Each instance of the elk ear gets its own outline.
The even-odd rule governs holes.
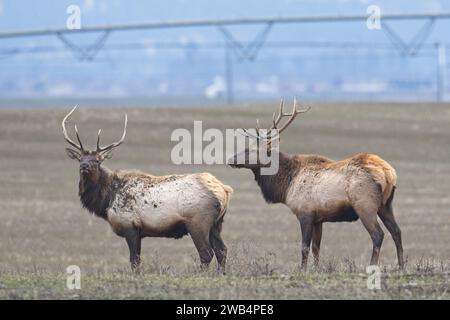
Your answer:
[[[99,157],[99,161],[102,162],[105,160],[110,159],[111,159],[113,154],[112,150],[109,150],[105,152],[100,154]]]
[[[65,149],[67,154],[69,158],[80,161],[81,157],[81,154],[79,152],[69,148],[67,148]]]

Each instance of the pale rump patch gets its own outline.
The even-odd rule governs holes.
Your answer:
[[[325,168],[332,169],[344,169],[350,165],[356,166],[366,170],[371,175],[375,182],[379,184],[383,193],[383,203],[385,204],[390,196],[397,182],[397,175],[395,169],[384,160],[378,156],[374,154],[361,153],[355,155],[350,158],[338,161],[329,160],[329,162],[325,162]]]
[[[229,203],[231,193],[233,193],[232,187],[224,184],[219,181],[219,180],[209,173],[201,173],[196,175],[199,179],[199,180],[206,188],[212,192],[218,201],[221,207],[221,214],[218,220],[224,215]]]
[[[393,189],[396,185],[397,181],[397,175],[395,169],[391,166],[384,160],[378,156],[373,154],[357,154],[356,156],[352,157],[353,161],[358,161],[372,176],[375,181],[381,186],[383,194],[383,202],[385,205],[387,201],[391,194]]]

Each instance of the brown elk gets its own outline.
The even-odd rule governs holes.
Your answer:
[[[67,153],[70,158],[79,161],[79,196],[83,207],[87,209],[92,213],[108,221],[113,231],[118,235],[125,238],[129,248],[131,268],[137,270],[140,263],[141,239],[145,237],[157,237],[180,238],[187,234],[190,235],[198,251],[202,267],[207,267],[215,254],[219,268],[224,271],[226,260],[227,249],[221,237],[222,224],[229,202],[232,188],[222,183],[209,173],[202,173],[178,175],[155,176],[134,170],[130,171],[121,170],[111,171],[101,165],[103,161],[111,158],[112,150],[122,144],[126,135],[127,119],[126,115],[123,134],[119,141],[104,147],[100,146],[100,138],[101,130],[98,131],[96,151],[90,151],[84,148],[75,125],[75,130],[78,144],[69,138],[65,125],[66,121],[75,110],[76,106],[62,119],[62,127],[65,140],[75,149],[67,148]]]
[[[373,245],[373,250],[370,264],[377,264],[384,234],[377,220],[377,215],[391,234],[396,246],[399,268],[404,266],[401,232],[395,220],[392,205],[397,178],[395,170],[385,161],[376,155],[363,153],[357,154],[348,159],[337,161],[318,155],[290,155],[279,151],[279,164],[278,173],[271,175],[262,175],[260,170],[263,166],[258,156],[260,151],[269,153],[273,150],[272,143],[275,133],[280,134],[289,126],[298,115],[309,110],[298,110],[295,100],[292,112],[284,113],[282,100],[277,117],[273,114],[273,124],[266,135],[260,134],[261,130],[257,124],[256,134],[247,130],[243,130],[248,137],[256,139],[254,146],[246,149],[229,159],[228,164],[233,167],[251,169],[267,203],[285,203],[299,219],[302,236],[302,269],[306,269],[309,251],[312,241],[312,250],[316,267],[318,264],[323,222],[355,221],[360,219],[370,235]],[[240,164],[238,159],[248,159],[252,157],[258,160],[251,164],[247,160]],[[281,119],[287,117],[286,123],[278,130]]]

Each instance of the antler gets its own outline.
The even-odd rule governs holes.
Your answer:
[[[75,110],[77,108],[77,104],[64,118],[62,121],[62,127],[64,136],[66,141],[75,148],[81,151],[85,151],[84,150],[78,131],[77,127],[75,124],[75,129],[77,141],[80,142],[78,146],[74,141],[69,138],[65,125],[65,124],[67,120]],[[126,135],[127,123],[127,115],[125,114],[124,130],[122,136],[119,141],[113,143],[107,146],[103,147],[100,146],[100,140],[101,128],[98,132],[97,143],[97,152],[104,152],[114,148],[118,146],[123,143],[124,140]]]
[[[104,152],[114,148],[122,144],[124,140],[126,135],[127,123],[127,114],[125,114],[124,129],[122,136],[119,141],[113,143],[104,147],[102,147],[100,146],[100,142],[101,128],[98,132],[97,143],[97,152]]]
[[[293,108],[291,113],[284,113],[283,110],[283,99],[280,104],[280,109],[277,117],[275,120],[275,115],[276,113],[273,114],[273,125],[271,129],[278,129],[278,133],[280,134],[291,124],[298,114],[304,113],[310,110],[310,107],[307,108],[302,110],[297,110],[297,101],[296,97],[294,97],[294,101]],[[284,116],[288,116],[290,117],[286,123],[279,130],[277,127],[281,120]]]
[[[261,139],[259,123],[259,119],[257,119],[256,122],[257,123],[255,128],[256,134],[257,135],[255,135],[247,130],[248,129],[241,128],[242,131],[243,129],[244,135],[250,136],[257,139]]]
[[[75,126],[75,130],[77,139],[79,143],[79,145],[78,145],[73,141],[69,138],[65,125],[65,124],[67,120],[75,110],[77,107],[77,105],[75,105],[75,107],[66,115],[62,121],[62,127],[65,140],[71,145],[75,148],[81,151],[85,151],[84,150],[77,128],[76,124]]]
[[[284,105],[284,101],[282,98],[279,108],[278,116],[275,111],[272,118],[272,127],[268,131],[271,133],[272,130],[278,130],[278,135],[283,131],[291,124],[298,114],[304,113],[310,110],[310,106],[306,109],[300,110],[297,109],[297,101],[294,96],[294,101],[293,108],[291,113],[285,113],[283,110]],[[269,139],[272,135],[261,135],[260,133],[259,120],[257,120],[257,125],[255,129],[256,131],[256,135],[252,133],[245,129],[242,129],[246,135],[258,139]],[[290,117],[283,126],[279,129],[277,128],[279,124],[283,117],[287,117],[288,116]]]

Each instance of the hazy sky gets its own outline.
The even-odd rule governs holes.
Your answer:
[[[66,50],[63,43],[55,36],[0,39],[0,97],[12,93],[21,95],[41,93],[51,95],[68,94],[146,94],[148,86],[157,87],[157,92],[191,92],[191,85],[203,90],[212,83],[224,81],[224,50],[201,50],[202,44],[224,42],[223,38],[217,27],[185,28],[165,30],[144,30],[129,32],[112,32],[107,39],[106,45],[145,45],[145,50],[114,51],[106,47],[100,51],[93,61],[79,61],[73,52]],[[369,5],[379,5],[383,14],[402,13],[435,13],[450,12],[450,1],[436,0],[334,0],[174,0],[154,1],[134,0],[44,0],[36,1],[14,0],[0,0],[0,32],[53,28],[65,28],[68,15],[66,11],[69,5],[78,5],[81,10],[81,27],[86,26],[166,21],[253,17],[340,15],[348,14],[365,15]],[[241,87],[253,92],[253,84],[261,79],[261,88],[272,87],[285,87],[291,79],[305,84],[326,82],[332,86],[339,85],[344,79],[358,83],[363,79],[374,82],[376,88],[380,81],[401,83],[415,81],[417,86],[424,84],[431,87],[436,78],[436,53],[433,48],[417,57],[404,58],[397,51],[382,55],[378,52],[358,51],[291,49],[276,50],[264,47],[255,62],[242,62],[235,67],[235,78]],[[368,30],[364,20],[346,23],[292,24],[274,25],[267,38],[267,42],[284,41],[319,41],[379,43],[390,44],[389,38],[383,30]],[[388,23],[406,42],[410,41],[426,21],[403,21]],[[428,48],[436,42],[450,44],[450,20],[439,20],[427,40]],[[228,27],[234,37],[242,41],[251,41],[264,25]],[[57,47],[56,51],[41,51],[37,53],[8,55],[3,60],[2,51],[18,48],[35,48],[44,46]],[[193,44],[193,50],[157,50],[152,44],[162,42]],[[100,36],[96,34],[68,35],[69,40],[78,45],[89,46]]]
[[[0,27],[2,31],[11,30],[54,27],[64,27],[66,18],[66,8],[71,4],[79,5],[82,11],[82,24],[89,25],[167,20],[213,18],[260,16],[278,16],[324,14],[364,14],[368,5],[373,4],[379,5],[384,13],[425,12],[431,12],[450,11],[450,1],[432,0],[398,0],[394,1],[384,0],[373,1],[367,0],[272,0],[168,0],[161,1],[127,0],[43,0],[36,1],[24,0],[0,0]]]

